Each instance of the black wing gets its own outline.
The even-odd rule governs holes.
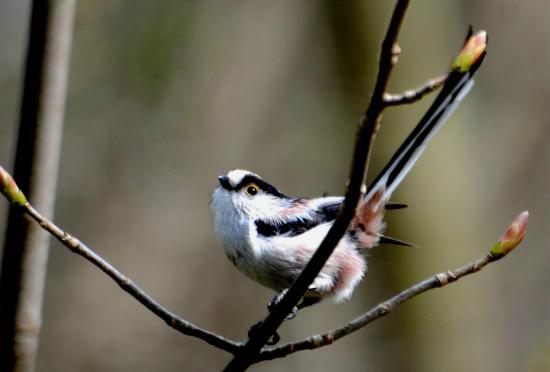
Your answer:
[[[297,216],[293,219],[287,222],[257,219],[255,223],[258,235],[268,237],[283,235],[291,237],[301,234],[321,224],[335,220],[339,212],[343,202],[343,198],[330,198],[331,200],[325,203],[321,203],[313,209],[314,213],[307,216]],[[406,208],[406,204],[396,204],[388,203],[385,209],[399,209]],[[303,202],[308,203],[305,200]]]
[[[268,237],[283,235],[290,237],[301,234],[321,224],[335,220],[342,204],[342,200],[334,202],[330,202],[325,204],[320,204],[317,208],[313,208],[313,212],[305,216],[297,216],[289,221],[287,222],[263,220],[256,220],[255,223],[258,235]]]

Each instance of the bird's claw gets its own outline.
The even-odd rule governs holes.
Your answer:
[[[266,343],[267,345],[271,346],[275,345],[279,342],[281,338],[277,331],[275,331]],[[259,321],[261,322],[259,322],[252,326],[248,332],[248,338],[252,338],[254,335],[259,329],[263,322]]]
[[[288,291],[288,289],[284,289],[279,293],[274,296],[268,304],[267,306],[269,313],[270,311],[271,313],[274,308],[282,299],[285,296]],[[290,313],[286,316],[285,320],[290,320],[294,318],[297,314],[299,309],[295,306]]]

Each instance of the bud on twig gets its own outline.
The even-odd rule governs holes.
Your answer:
[[[25,196],[19,188],[9,173],[5,171],[3,167],[0,166],[0,192],[7,198],[10,203],[22,206],[26,205],[27,201]]]
[[[483,30],[478,32],[467,40],[464,46],[456,58],[453,62],[451,66],[451,70],[457,70],[460,72],[465,72],[469,70],[474,64],[480,60],[485,53],[487,40],[487,33]]]
[[[499,257],[503,256],[507,254],[519,245],[523,240],[525,236],[529,214],[526,210],[520,214],[518,216],[506,230],[492,249],[490,253],[495,257]]]

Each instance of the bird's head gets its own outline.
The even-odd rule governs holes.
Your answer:
[[[225,175],[218,177],[219,185],[213,192],[211,206],[215,214],[236,217],[235,214],[242,219],[250,220],[263,219],[268,219],[279,214],[288,207],[292,200],[283,194],[276,188],[264,180],[259,176],[249,171],[237,169],[229,172]]]

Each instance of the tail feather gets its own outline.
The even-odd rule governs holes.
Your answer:
[[[474,83],[472,79],[473,72],[460,73],[455,71],[450,74],[446,83],[440,93],[434,101],[432,105],[417,125],[392,157],[390,161],[367,189],[366,200],[370,199],[376,193],[383,190],[383,197],[379,199],[383,203],[387,202],[394,191],[411,169],[425,149],[429,141],[443,125],[472,87]]]
[[[387,202],[385,205],[385,210],[398,210],[408,208],[408,206],[407,204],[391,202]]]
[[[415,248],[417,247],[413,244],[406,241],[390,237],[384,235],[380,235],[379,240],[379,244],[394,245],[409,247]]]
[[[367,249],[371,248],[382,242],[408,244],[394,239],[390,239],[381,235],[384,228],[383,216],[386,204],[394,191],[411,169],[425,149],[429,141],[442,126],[457,107],[460,102],[468,93],[474,84],[472,77],[479,64],[467,72],[454,70],[450,73],[442,89],[426,113],[380,173],[368,188],[365,196],[358,208],[356,215],[352,221],[351,226],[355,238],[360,246]]]

